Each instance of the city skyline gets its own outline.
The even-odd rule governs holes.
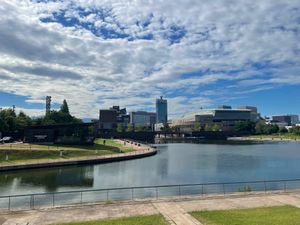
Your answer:
[[[57,109],[63,100],[67,98],[72,114],[81,118],[97,118],[98,110],[113,105],[119,105],[131,111],[155,111],[155,99],[162,95],[168,100],[169,118],[176,118],[201,108],[213,108],[225,104],[235,107],[243,105],[256,106],[263,116],[287,114],[300,114],[300,70],[300,48],[299,44],[300,32],[300,2],[295,0],[285,1],[219,1],[202,3],[195,0],[152,3],[147,1],[136,1],[128,4],[123,1],[58,1],[2,0],[0,8],[0,107],[9,107],[13,105],[32,116],[45,115],[45,96],[52,95],[52,108]]]

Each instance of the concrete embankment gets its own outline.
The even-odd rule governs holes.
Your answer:
[[[269,138],[261,137],[263,138],[257,137],[232,137],[227,139],[230,141],[247,141],[264,142],[295,142],[300,143],[300,139],[290,139],[278,137],[267,137]]]
[[[94,164],[107,163],[135,159],[142,158],[154,155],[157,153],[157,150],[147,145],[136,143],[130,142],[129,144],[134,150],[134,151],[127,153],[114,154],[110,155],[96,156],[83,157],[70,159],[44,160],[40,160],[27,162],[17,163],[4,163],[0,164],[0,171],[6,171],[26,169],[53,167],[69,166],[73,165]],[[116,141],[122,143],[121,139]]]

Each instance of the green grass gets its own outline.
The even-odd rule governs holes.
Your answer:
[[[22,144],[8,144],[0,145],[0,163],[9,162],[27,162],[37,160],[44,160],[65,158],[65,159],[82,157],[89,156],[99,156],[113,154],[129,152],[133,150],[133,149],[118,143],[115,140],[109,139],[96,139],[93,146],[87,146],[65,145],[44,145],[32,144],[34,145],[24,143]],[[60,157],[60,151],[63,150],[63,157]],[[6,160],[6,153],[9,157],[9,161]],[[104,140],[106,141],[104,146]]]
[[[236,210],[216,211],[212,211],[192,212],[191,214],[202,223],[205,225],[300,225],[300,209],[290,206],[281,206],[279,207],[262,208],[248,209]]]
[[[81,222],[62,224],[65,225],[167,225],[167,223],[162,216],[158,215],[155,215],[151,216],[145,216],[133,217],[116,219],[104,220],[95,221],[87,222]]]

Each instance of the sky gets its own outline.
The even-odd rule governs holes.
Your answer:
[[[58,109],[64,98],[68,102],[71,113],[80,118],[98,118],[99,108],[108,108],[115,104],[125,108],[129,111],[142,110],[155,111],[155,99],[162,95],[168,99],[169,118],[175,118],[202,108],[214,108],[220,105],[231,105],[235,107],[242,105],[250,105],[257,106],[262,115],[300,114],[300,0],[174,0],[170,1],[154,0],[0,0],[0,107],[5,108],[15,104],[17,110],[22,110],[31,116],[39,116],[44,114],[46,95],[52,96],[52,107]]]

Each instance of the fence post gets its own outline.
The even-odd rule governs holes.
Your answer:
[[[156,186],[156,199],[158,199],[158,188]]]
[[[107,202],[109,199],[109,190],[107,190]]]
[[[134,189],[132,187],[132,200],[134,200]]]
[[[30,202],[30,209],[34,209],[34,195],[31,195]]]
[[[53,192],[52,199],[52,205],[54,208],[55,204],[55,194]]]
[[[201,192],[203,198],[204,192],[204,185],[202,183],[201,188]]]
[[[179,190],[179,195],[181,198],[181,185],[178,186]]]
[[[80,195],[80,203],[83,204],[83,195],[82,197],[83,194],[81,190]]]
[[[266,181],[264,181],[264,188],[266,194],[267,189],[266,185]]]
[[[223,186],[223,191],[225,197],[226,192],[225,189],[225,184],[221,185]]]
[[[284,191],[285,193],[287,188],[286,187],[286,181],[284,181]]]
[[[8,208],[9,212],[11,208],[11,197],[9,196]]]

